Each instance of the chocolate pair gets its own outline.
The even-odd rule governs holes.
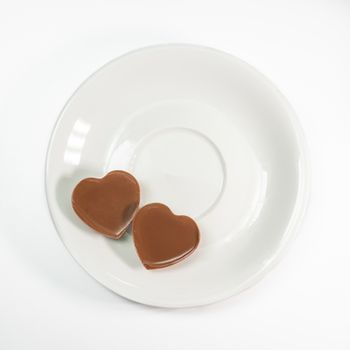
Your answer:
[[[175,216],[168,207],[160,203],[149,204],[139,209],[140,197],[140,188],[136,178],[124,171],[112,171],[102,178],[86,178],[79,182],[72,193],[72,206],[77,215],[88,225],[96,231],[112,239],[118,239],[123,236],[131,222],[134,243],[141,261],[147,269],[154,269],[161,268],[175,264],[190,255],[196,248],[199,242],[199,230],[194,220],[187,216]]]

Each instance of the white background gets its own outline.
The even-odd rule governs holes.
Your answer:
[[[350,349],[350,136],[350,0],[225,1],[219,0],[34,1],[0,1],[0,305],[0,349],[52,350],[127,349],[268,349]],[[312,174],[311,201],[300,234],[284,259],[261,283],[237,297],[207,307],[174,310],[146,307],[125,300],[102,287],[85,273],[72,259],[61,243],[50,219],[45,199],[44,180],[44,161],[50,134],[62,106],[81,82],[104,63],[129,50],[148,44],[182,42],[207,45],[232,53],[256,67],[277,85],[295,108],[305,132],[308,143]]]

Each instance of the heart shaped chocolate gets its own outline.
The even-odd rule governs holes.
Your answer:
[[[131,175],[124,171],[112,171],[102,178],[87,178],[80,181],[73,191],[72,198],[72,206],[77,215],[88,225],[95,230],[113,239],[118,239],[123,235],[134,216],[139,205],[140,199],[140,190],[137,180]]]
[[[174,215],[168,207],[159,203],[153,203],[145,206],[139,210],[135,216],[132,227],[134,243],[138,254],[144,266],[148,269],[156,269],[165,267],[177,263],[187,257],[197,248],[200,238],[199,230],[194,220],[187,216],[180,216]]]

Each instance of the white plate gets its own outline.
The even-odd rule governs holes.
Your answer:
[[[168,307],[180,307],[208,304],[236,294],[256,282],[272,266],[291,239],[304,210],[306,199],[306,167],[302,135],[291,107],[271,83],[253,68],[235,57],[212,49],[189,45],[164,45],[137,50],[114,60],[99,70],[83,83],[66,105],[55,128],[48,151],[46,181],[48,203],[57,229],[65,245],[75,259],[87,272],[104,285],[122,296],[145,304]],[[201,231],[201,242],[195,253],[179,264],[160,270],[145,270],[137,257],[130,233],[120,241],[111,240],[93,232],[73,213],[70,201],[72,190],[80,179],[93,176],[100,177],[113,168],[128,170],[139,180],[141,188],[141,203],[162,202],[171,207],[175,213],[190,215],[196,219]]]

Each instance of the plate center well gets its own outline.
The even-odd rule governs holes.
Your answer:
[[[168,205],[178,214],[186,214],[196,218],[202,216],[214,206],[222,191],[224,182],[224,166],[221,155],[213,143],[204,135],[194,130],[177,127],[155,131],[144,138],[136,149],[132,162],[133,173],[139,179],[142,190],[142,203],[157,202],[162,202]]]

